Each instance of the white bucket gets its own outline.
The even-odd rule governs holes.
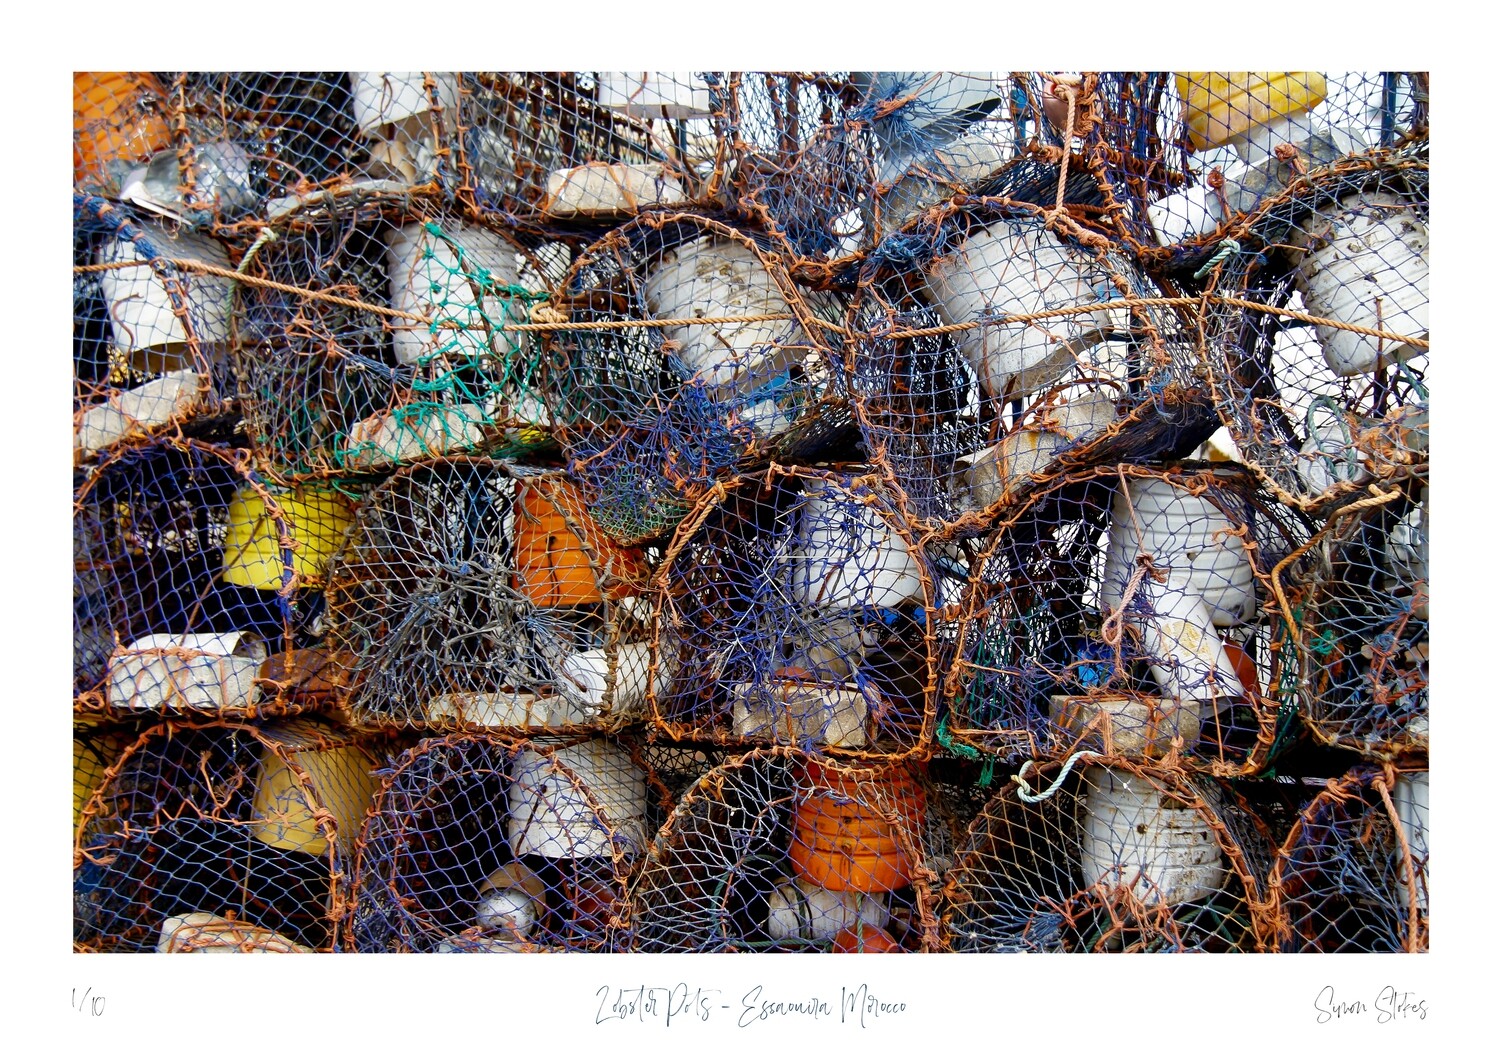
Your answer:
[[[680,319],[707,316],[789,315],[793,312],[772,276],[751,249],[734,240],[705,237],[668,251],[644,283],[644,295],[650,314],[660,319]],[[790,344],[805,343],[792,320],[664,327],[665,338],[678,344],[676,355],[688,377],[701,381],[716,399],[750,394],[788,370],[800,360],[801,352]]]
[[[246,922],[230,920],[201,910],[186,914],[164,918],[155,951],[163,954],[314,953],[313,949],[296,943],[283,935]]]
[[[1108,717],[1108,739],[1105,745],[1106,753],[1157,758],[1167,755],[1174,740],[1180,737],[1184,751],[1191,748],[1201,733],[1205,704],[1200,702],[1121,696],[1091,697],[1054,696],[1049,699],[1051,723],[1062,732],[1076,738],[1101,714]]]
[[[496,327],[506,322],[504,301],[489,294],[479,301],[474,286],[460,269],[459,247],[468,274],[486,270],[496,285],[519,284],[519,251],[507,238],[487,229],[463,224],[442,226],[448,240],[432,234],[422,222],[411,223],[391,236],[387,257],[392,308],[428,318],[467,326],[464,330],[443,327],[434,333],[427,325],[402,320],[394,332],[395,354],[401,364],[412,364],[442,348],[444,358],[455,365],[505,355],[516,343],[510,333],[495,332],[493,349],[484,319]]]
[[[1119,607],[1120,596],[1135,570],[1137,555],[1150,552],[1157,568],[1170,570],[1170,580],[1201,595],[1216,626],[1236,626],[1252,619],[1256,610],[1256,581],[1243,538],[1228,532],[1232,525],[1226,513],[1205,496],[1196,496],[1164,480],[1141,479],[1117,491],[1113,505],[1100,596],[1105,608]]]
[[[160,350],[187,343],[187,332],[176,314],[166,288],[148,264],[102,270],[97,276],[100,290],[109,310],[115,345],[126,351]],[[228,343],[232,302],[229,279],[182,270],[176,275],[186,293],[186,306],[195,336],[202,343]],[[224,269],[233,268],[221,245],[208,237],[183,230],[174,234],[154,222],[142,221],[137,225],[162,257],[197,260]],[[101,248],[96,258],[100,264],[146,260],[133,241],[114,237]]]
[[[1140,622],[1146,652],[1151,659],[1150,670],[1154,679],[1168,698],[1184,701],[1211,701],[1221,697],[1243,697],[1246,691],[1211,620],[1208,607],[1199,592],[1170,582],[1166,586],[1153,582],[1143,583],[1143,594],[1148,601],[1151,615]]]
[[[601,219],[623,218],[634,214],[640,207],[681,203],[686,200],[686,194],[678,177],[665,164],[587,162],[582,165],[551,172],[542,209],[547,216],[558,219],[581,217]]]
[[[424,72],[351,72],[352,104],[356,125],[361,135],[369,137],[376,133],[381,125],[402,123],[406,119],[426,114],[431,108],[431,101],[424,87]],[[434,72],[435,94],[450,123],[457,119],[453,112],[458,106],[458,82],[455,74]]]
[[[551,750],[552,756],[578,778],[577,784],[546,755],[532,749],[523,749],[517,756],[509,796],[510,813],[506,831],[514,858],[532,855],[553,859],[580,859],[611,855],[613,839],[638,852],[645,847],[646,775],[622,747],[601,739]]]
[[[931,206],[980,185],[1015,159],[1017,149],[1012,126],[1004,122],[984,121],[950,142],[934,149],[929,155],[900,159],[904,167],[882,182],[892,185],[889,191],[880,197],[883,231],[894,230]]]
[[[1345,196],[1335,216],[1307,215],[1286,241],[1292,246],[1308,250],[1297,268],[1297,283],[1309,314],[1422,339],[1428,337],[1428,231],[1407,202],[1390,193]],[[1320,325],[1315,327],[1328,367],[1341,377],[1364,374],[1424,352],[1416,347]]]
[[[198,402],[201,376],[189,368],[171,372],[133,388],[110,395],[106,401],[83,412],[75,431],[74,448],[85,456],[106,448],[130,435],[145,432],[191,414]]]
[[[1144,778],[1095,766],[1084,770],[1085,792],[1079,817],[1082,877],[1088,886],[1101,881],[1108,887],[1128,886],[1139,900],[1149,905],[1175,906],[1207,899],[1223,886],[1228,876],[1220,847],[1206,820],[1198,813],[1165,796]]]
[[[248,708],[260,700],[260,689],[253,683],[268,652],[262,640],[239,632],[219,634],[153,634],[140,639],[112,653],[109,665],[109,701],[112,707],[151,711],[160,708]]]
[[[1426,868],[1429,854],[1428,824],[1430,801],[1428,771],[1400,773],[1390,793],[1415,869],[1422,869],[1417,905],[1421,911],[1427,912],[1429,884]],[[1398,879],[1398,898],[1403,910],[1410,907],[1410,883],[1402,873]]]
[[[605,649],[591,649],[565,657],[559,666],[558,689],[563,697],[579,701],[597,710],[604,703],[609,683],[609,651]],[[646,704],[651,647],[648,643],[620,644],[615,650],[614,688],[610,697],[612,712],[617,716],[630,715]],[[655,692],[658,697],[666,696],[670,688],[671,680],[668,667],[664,666],[659,669]]]
[[[468,403],[447,406],[423,406],[415,409],[404,407],[360,421],[349,432],[345,467],[359,470],[377,470],[430,457],[466,452],[478,446],[483,440],[483,426],[487,419],[478,406]]]
[[[771,939],[831,939],[841,931],[859,924],[883,929],[889,922],[890,914],[886,896],[831,891],[809,882],[784,878],[777,883],[769,898],[766,928]]]
[[[825,610],[846,611],[861,607],[892,607],[923,597],[920,569],[907,544],[874,507],[823,480],[807,480],[803,490],[793,568],[793,594],[795,601]]]
[[[1419,504],[1404,515],[1391,530],[1386,547],[1387,568],[1390,578],[1389,586],[1392,591],[1401,595],[1411,594],[1413,598],[1412,616],[1424,620],[1428,619],[1428,545],[1429,539],[1428,518],[1429,508],[1427,487],[1422,487]]]
[[[866,723],[869,706],[864,694],[855,686],[832,687],[798,681],[761,683],[740,683],[730,687],[733,733],[740,738],[800,745],[810,741],[820,746],[860,749],[867,744]]]
[[[1059,452],[1071,443],[1063,434],[1050,431],[1021,430],[1009,435],[996,446],[977,455],[965,478],[972,502],[977,508],[986,508],[999,502],[1005,494],[1048,467]]]
[[[506,729],[536,729],[588,724],[596,719],[598,713],[556,696],[543,698],[528,692],[483,692],[472,691],[446,693],[429,700],[426,709],[426,718],[434,723]]]
[[[598,101],[601,106],[638,118],[660,118],[675,119],[709,117],[712,113],[708,86],[695,74],[688,72],[625,72],[605,71],[598,74]]]
[[[1001,220],[969,237],[957,251],[936,259],[927,276],[926,285],[945,324],[974,321],[986,310],[1018,315],[1093,304],[1108,299],[1097,292],[1113,289],[1101,268],[1086,255],[1067,246],[1037,222]],[[1060,379],[1087,350],[1107,337],[1096,312],[1072,316],[1060,316],[1031,323],[999,323],[956,333],[957,341],[989,394],[998,398],[1014,388],[1020,394],[1032,393]]]

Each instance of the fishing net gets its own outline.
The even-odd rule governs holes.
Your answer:
[[[280,953],[337,949],[336,927],[344,914],[357,831],[376,788],[377,753],[345,732],[309,718],[264,725],[179,723],[154,725],[129,743],[82,809],[74,857],[75,949],[89,951],[189,953],[235,951]]]
[[[1221,415],[1243,457],[1287,495],[1313,507],[1348,498],[1366,487],[1425,473],[1428,457],[1428,166],[1424,151],[1413,150],[1377,161],[1356,159],[1314,172],[1281,194],[1256,217],[1247,237],[1211,281],[1217,290],[1244,300],[1245,305],[1220,304],[1207,367]]]
[[[355,897],[346,926],[350,947],[363,952],[518,952],[609,950],[622,915],[627,882],[642,858],[650,832],[660,823],[666,792],[631,748],[606,740],[537,743],[469,734],[427,738],[397,757],[386,771],[360,838],[355,874]]]
[[[937,876],[928,858],[952,855],[953,837],[944,835],[944,816],[931,806],[937,798],[918,773],[903,764],[871,770],[847,767],[788,748],[755,750],[704,775],[682,798],[656,836],[630,894],[629,947],[637,951],[754,952],[781,951],[866,952],[931,950],[936,942],[934,905]]]
[[[1297,513],[1268,499],[1245,470],[1223,464],[1184,464],[1162,469],[1122,465],[1062,476],[1005,512],[972,561],[976,576],[959,621],[959,642],[948,679],[947,725],[955,740],[1001,756],[1064,755],[1076,745],[1153,758],[1182,756],[1220,772],[1255,772],[1265,764],[1294,705],[1296,669],[1290,668],[1284,632],[1262,612],[1273,568],[1309,535]]]
[[[650,652],[649,578],[653,558],[647,551],[615,545],[596,526],[576,486],[561,476],[516,468],[489,458],[455,457],[415,464],[390,477],[368,496],[360,508],[346,551],[330,578],[330,641],[352,659],[347,708],[360,724],[448,728],[473,726],[515,729],[616,729],[644,711]]]
[[[552,251],[529,252],[501,232],[466,222],[420,198],[347,200],[290,214],[255,251],[239,291],[237,356],[247,428],[257,457],[284,479],[382,471],[427,457],[475,450],[513,456],[547,446],[553,422],[544,401],[539,336],[511,326],[524,325],[557,263]]]
[[[732,482],[723,500],[707,499],[684,524],[665,555],[657,575],[651,711],[654,724],[675,739],[786,744],[862,756],[889,756],[922,750],[931,741],[941,673],[956,629],[944,610],[962,594],[967,573],[960,555],[920,547],[875,479],[859,467],[840,472],[777,468]]]
[[[551,336],[553,405],[561,411],[570,476],[584,484],[597,518],[610,533],[626,543],[660,535],[700,496],[743,466],[767,457],[804,458],[854,440],[842,379],[842,353],[836,330],[844,309],[835,296],[808,291],[791,283],[780,264],[786,249],[768,238],[690,214],[662,213],[642,217],[615,230],[579,256],[550,309],[568,312],[567,324]]]
[[[1299,706],[1304,719],[1318,739],[1380,759],[1427,748],[1429,724],[1428,487],[1424,477],[1337,509],[1288,577],[1307,587],[1290,617],[1301,673]]]
[[[1115,189],[1115,224],[1131,248],[1149,254],[1159,245],[1170,249],[1165,259],[1182,263],[1216,234],[1239,237],[1246,220],[1312,172],[1351,160],[1376,161],[1427,139],[1429,117],[1428,74],[1412,72],[1181,72],[1173,74],[1102,74],[1101,91],[1114,118],[1106,120],[1095,156],[1102,161],[1102,178]]]
[[[1077,761],[1071,758],[1026,769],[986,805],[971,825],[945,889],[944,942],[953,951],[1056,952],[1232,952],[1264,949],[1269,931],[1258,873],[1247,858],[1242,836],[1257,836],[1252,813],[1226,793],[1223,783],[1125,759],[1096,757]]]
[[[1278,943],[1283,952],[1425,952],[1428,948],[1429,783],[1426,762],[1400,768],[1361,766],[1334,780],[1304,810],[1280,849],[1273,871],[1275,899],[1281,927]]]
[[[199,434],[225,433],[221,415],[234,395],[229,363],[231,285],[223,276],[207,275],[175,263],[190,259],[227,271],[230,264],[224,245],[210,237],[145,217],[99,198],[75,195],[73,246],[73,443],[75,464],[128,438],[189,426]]]
[[[864,266],[861,291],[850,314],[852,341],[850,385],[866,448],[876,464],[892,471],[910,517],[921,527],[981,530],[1025,481],[1109,461],[1186,456],[1218,426],[1200,376],[1202,327],[1185,307],[1125,304],[1124,300],[1174,298],[1176,289],[1160,285],[1096,234],[1075,225],[1056,226],[1039,212],[991,205],[960,210],[943,223],[904,234],[900,250],[886,246]]]
[[[286,651],[316,645],[321,632],[322,584],[326,568],[350,522],[352,499],[328,486],[290,490],[267,484],[249,468],[247,453],[194,441],[162,441],[118,447],[77,482],[74,507],[74,696],[87,708],[122,715],[206,714],[228,717],[286,707],[285,699],[259,682],[265,665]]]
[[[721,195],[724,173],[724,146],[720,131],[724,101],[724,75],[712,72],[597,72],[555,73],[466,73],[461,76],[460,132],[453,145],[457,200],[481,217],[515,227],[562,231],[609,225],[650,210],[714,204]]]

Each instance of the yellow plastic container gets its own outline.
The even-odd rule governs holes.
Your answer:
[[[379,784],[370,771],[376,764],[358,747],[329,727],[305,719],[264,731],[282,750],[265,747],[257,780],[253,806],[252,836],[273,847],[320,858],[328,853],[328,838],[319,824],[314,804],[334,817],[340,854],[348,856]],[[311,791],[301,785],[289,763],[294,763],[311,778]]]
[[[111,737],[87,741],[75,737],[73,741],[74,766],[73,785],[73,825],[76,833],[84,806],[103,782],[105,770],[122,749],[118,739]]]
[[[229,583],[256,589],[278,591],[282,588],[283,558],[277,526],[260,495],[247,484],[238,489],[228,508],[228,529],[225,541],[223,579]],[[353,517],[347,500],[335,490],[305,487],[277,495],[288,534],[298,543],[292,554],[293,571],[302,579],[321,579],[338,548]]]
[[[1292,117],[1310,111],[1327,97],[1328,88],[1325,76],[1318,72],[1188,72],[1176,74],[1176,88],[1187,106],[1186,121],[1193,145],[1199,150],[1220,147],[1275,119]]]

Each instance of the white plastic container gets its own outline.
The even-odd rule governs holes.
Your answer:
[[[1170,570],[1169,581],[1202,596],[1215,626],[1230,627],[1249,621],[1256,613],[1256,581],[1243,538],[1230,532],[1233,525],[1224,511],[1205,496],[1196,496],[1164,480],[1140,479],[1117,491],[1113,505],[1101,589],[1101,601],[1108,609],[1120,606],[1120,596],[1136,568],[1136,557],[1143,552],[1153,555],[1156,568]]]
[[[1017,149],[1012,126],[1006,122],[984,121],[947,144],[933,149],[930,154],[899,158],[901,166],[882,179],[891,189],[880,197],[883,231],[894,230],[931,206],[978,186],[1014,159]]]
[[[230,920],[205,911],[197,911],[182,915],[164,918],[155,951],[162,954],[314,953],[313,949],[296,943],[285,936],[246,922]]]
[[[163,708],[246,708],[260,701],[260,689],[253,683],[268,652],[263,642],[253,636],[236,632],[219,634],[156,634],[146,636],[112,653],[109,666],[109,701],[111,706],[136,710],[151,710]]]
[[[1429,884],[1426,870],[1429,854],[1428,822],[1430,801],[1428,771],[1399,773],[1391,792],[1399,822],[1416,869],[1422,869],[1417,903],[1419,910],[1425,913],[1428,909]],[[1398,898],[1403,910],[1410,906],[1410,883],[1402,874],[1398,880]]]
[[[480,227],[461,224],[442,224],[447,240],[431,233],[423,222],[413,222],[392,235],[387,253],[392,308],[432,319],[468,326],[464,331],[445,327],[434,332],[426,325],[408,321],[399,322],[393,335],[397,361],[411,365],[441,349],[449,364],[464,364],[509,353],[515,342],[509,333],[495,333],[493,346],[484,319],[496,327],[506,321],[504,301],[489,294],[481,300],[464,272],[475,274],[484,269],[498,286],[519,284],[519,249],[502,235]]]
[[[1201,733],[1204,709],[1209,706],[1197,701],[1117,696],[1099,697],[1054,696],[1050,698],[1050,720],[1060,732],[1076,737],[1101,715],[1107,716],[1109,739],[1105,750],[1112,754],[1159,758],[1168,754],[1175,739],[1181,738],[1183,750],[1191,748]]]
[[[581,859],[611,855],[613,838],[629,848],[645,849],[646,773],[621,746],[601,739],[553,749],[555,759],[578,779],[554,767],[551,759],[530,748],[517,754],[509,796],[508,838],[515,858],[533,855],[554,859]]]
[[[919,567],[907,544],[875,508],[830,483],[817,479],[805,482],[792,573],[794,599],[800,603],[830,611],[848,611],[862,606],[871,608],[894,607],[906,601],[922,599],[923,593]]]
[[[970,322],[991,308],[996,312],[1017,315],[1089,305],[1111,299],[1114,289],[1097,262],[1060,241],[1039,222],[1003,220],[971,235],[957,250],[936,259],[927,276],[926,285],[944,323]],[[1029,323],[997,323],[956,333],[955,337],[989,395],[1030,394],[1059,380],[1092,347],[1108,337],[1098,312],[1064,315]]]
[[[214,204],[218,210],[231,214],[252,209],[256,201],[250,170],[250,157],[240,144],[229,141],[215,141],[194,146],[191,150],[195,186],[194,197],[197,202]],[[181,188],[182,177],[176,148],[157,153],[148,163],[137,167],[128,174],[121,187],[120,199],[180,222],[187,222]]]
[[[449,406],[403,407],[384,414],[377,414],[355,424],[349,433],[345,463],[351,469],[376,470],[429,457],[469,451],[482,442],[485,417],[479,407],[469,402]]]
[[[543,211],[549,217],[560,219],[579,217],[610,219],[632,216],[640,207],[683,203],[687,196],[678,177],[664,164],[588,162],[581,165],[555,171],[549,174]]]
[[[1140,622],[1146,653],[1151,659],[1150,670],[1154,679],[1167,697],[1183,701],[1212,701],[1220,697],[1243,697],[1246,692],[1211,618],[1208,606],[1198,591],[1170,581],[1166,586],[1152,582],[1143,585],[1143,592],[1149,603],[1149,617]]]
[[[766,928],[771,939],[833,939],[840,931],[860,924],[882,929],[889,923],[890,913],[886,896],[832,891],[808,882],[784,878],[776,885],[769,898]]]
[[[581,724],[592,720],[592,716],[575,709],[564,714],[557,709],[565,706],[559,697],[544,698],[528,692],[472,692],[448,692],[429,700],[425,715],[430,721],[488,728],[544,728],[552,725],[576,723]]]
[[[1428,517],[1429,512],[1428,487],[1422,487],[1418,505],[1405,514],[1392,529],[1387,542],[1386,555],[1390,590],[1403,596],[1409,594],[1413,597],[1412,616],[1424,620],[1428,619],[1428,544],[1429,540]]]
[[[1165,796],[1144,778],[1092,765],[1084,771],[1086,791],[1080,805],[1080,847],[1082,878],[1087,886],[1101,881],[1108,887],[1127,886],[1143,904],[1175,906],[1207,899],[1226,884],[1227,872],[1218,842],[1203,816]]]
[[[863,693],[855,686],[834,687],[799,681],[786,681],[762,684],[742,683],[731,686],[732,722],[735,737],[800,745],[809,741],[819,746],[857,748],[867,746],[866,723],[869,706]]]
[[[425,88],[423,72],[351,72],[352,104],[356,125],[361,135],[369,137],[377,133],[381,125],[399,123],[425,114],[431,110],[431,101]],[[458,103],[458,82],[455,74],[434,72],[435,96],[446,112],[456,110]]]
[[[112,394],[106,401],[83,412],[75,432],[74,449],[85,456],[106,448],[134,433],[145,432],[189,415],[198,404],[201,376],[190,369],[179,369],[133,388]]]
[[[644,294],[649,312],[658,319],[735,316],[788,315],[793,311],[770,273],[751,249],[734,240],[705,237],[667,251],[645,282]],[[790,369],[801,357],[794,344],[806,342],[790,320],[664,327],[665,337],[678,344],[676,355],[688,377],[701,381],[717,399],[750,394]]]
[[[598,100],[600,105],[633,117],[678,119],[707,117],[712,114],[708,85],[691,72],[625,72],[605,71],[598,74]]]
[[[1317,316],[1421,339],[1428,337],[1428,231],[1407,202],[1388,192],[1346,196],[1332,215],[1317,213],[1303,217],[1286,242],[1306,252],[1297,268],[1297,283],[1308,313]],[[1341,377],[1360,375],[1425,352],[1414,346],[1320,325],[1315,327],[1328,367]]]
[[[108,306],[115,344],[127,352],[174,350],[187,342],[187,333],[181,320],[175,315],[169,292],[148,264],[103,270],[98,275],[99,288]],[[232,294],[229,279],[183,270],[177,275],[185,290],[187,313],[197,340],[204,344],[225,343],[229,341]],[[138,226],[160,255],[167,258],[192,259],[223,269],[233,268],[222,246],[211,238],[186,231],[173,234],[153,221],[140,221]],[[146,255],[130,240],[113,238],[100,249],[96,258],[100,264],[146,260]]]
[[[929,130],[943,122],[949,125],[962,124],[964,113],[981,114],[979,108],[992,101],[1008,98],[1011,88],[1009,77],[1002,72],[949,71],[937,72],[857,72],[850,75],[850,82],[876,100],[902,100],[902,105],[890,114],[900,116],[900,125],[916,130]]]
[[[604,649],[591,649],[565,657],[559,666],[558,687],[564,697],[579,701],[596,710],[604,703],[609,681],[609,652]],[[611,698],[611,710],[616,715],[630,715],[646,703],[651,647],[648,643],[619,645],[615,650],[615,685]],[[655,692],[658,697],[667,695],[671,683],[668,668],[664,666],[659,671]],[[663,652],[663,660],[670,655]]]

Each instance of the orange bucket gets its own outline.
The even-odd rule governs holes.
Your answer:
[[[789,857],[798,877],[833,891],[872,893],[893,891],[910,882],[913,871],[912,861],[896,835],[899,828],[911,835],[920,833],[926,807],[924,793],[908,770],[898,766],[878,780],[859,785],[828,772],[814,763],[805,769],[806,782],[825,790],[800,801],[794,813]],[[876,805],[893,808],[901,825],[890,823]]]
[[[172,145],[172,135],[166,120],[161,114],[142,113],[138,103],[152,96],[164,99],[166,92],[151,73],[75,72],[74,89],[74,184],[83,184],[90,178],[96,181],[106,181],[105,165],[112,161],[141,162]]]
[[[528,480],[521,482],[515,504],[515,587],[538,607],[562,607],[601,602],[601,585],[606,584],[610,600],[642,593],[649,573],[639,550],[623,548],[609,539],[588,514],[585,502],[574,487],[561,480]],[[585,540],[580,540],[567,521],[582,530]]]

